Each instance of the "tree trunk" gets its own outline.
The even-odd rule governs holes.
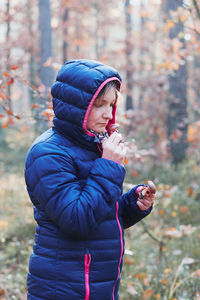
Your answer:
[[[39,0],[39,20],[40,42],[40,78],[41,82],[45,87],[44,97],[41,98],[42,104],[41,110],[40,112],[46,108],[46,104],[48,91],[51,86],[53,82],[54,76],[54,72],[51,66],[44,66],[44,63],[48,61],[50,59],[51,61],[52,55],[52,38],[51,19],[50,4],[50,0]],[[39,125],[39,129],[41,133],[42,132],[47,129],[48,125],[41,115],[40,114],[41,121]]]
[[[130,11],[130,0],[126,0],[125,3],[125,9],[126,29],[126,52],[125,50],[126,56],[126,82],[127,88],[126,95],[127,93],[126,100],[126,110],[133,109],[133,98],[132,94],[133,84],[133,65],[131,60],[132,48],[133,50],[132,43],[131,35],[132,27],[132,23]]]
[[[63,22],[63,62],[64,64],[67,60],[68,54],[67,56],[68,45],[67,38],[68,40],[67,33],[67,25],[66,23],[68,19],[69,13],[69,12],[68,8],[65,8],[64,11],[62,20]]]
[[[168,108],[169,108],[167,124],[168,126],[168,136],[170,143],[170,147],[173,163],[177,164],[182,161],[186,158],[187,140],[187,129],[188,125],[187,116],[187,66],[185,61],[184,65],[180,65],[178,70],[174,71],[174,74],[169,76],[169,89]],[[179,38],[179,33],[183,32],[184,28],[183,23],[179,20],[170,31],[170,39],[179,39],[182,44],[183,49],[185,45],[184,39]],[[166,0],[166,12],[169,19],[170,10],[177,11],[178,7],[183,6],[183,0]]]
[[[10,41],[10,0],[7,0],[6,7],[7,23],[6,40],[8,44]],[[8,50],[7,49],[6,62],[6,68],[8,74],[10,71],[10,46]],[[11,97],[11,87],[9,84],[7,87],[7,92],[9,97]],[[11,103],[11,101],[8,101],[8,106],[10,110],[12,110]]]

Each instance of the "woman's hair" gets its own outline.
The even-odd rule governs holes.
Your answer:
[[[99,93],[96,99],[98,99],[102,97],[109,89],[113,88],[116,92],[116,101],[118,98],[119,86],[119,82],[117,80],[113,80],[113,81],[108,82],[102,89]]]

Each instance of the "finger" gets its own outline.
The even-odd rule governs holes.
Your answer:
[[[146,210],[150,207],[146,207],[142,202],[138,201],[136,203],[141,210],[144,211],[142,210]]]
[[[146,210],[148,210],[151,206],[152,208],[153,203],[151,202],[145,203],[147,202],[138,201],[140,207],[141,207]]]
[[[152,200],[142,199],[138,198],[138,202],[139,200],[144,206],[149,207],[153,204],[153,200],[151,199]]]
[[[148,181],[147,183],[150,189],[151,193],[155,194],[156,193],[156,189],[155,185],[152,181]]]
[[[108,141],[112,143],[117,144],[122,140],[122,135],[116,132],[113,132],[109,138]]]

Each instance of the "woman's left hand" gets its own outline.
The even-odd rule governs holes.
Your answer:
[[[148,210],[154,203],[155,196],[156,190],[156,188],[153,182],[152,181],[148,181],[148,186],[139,186],[136,191],[137,195],[138,193],[138,198],[136,204],[137,202],[137,204],[141,211]]]

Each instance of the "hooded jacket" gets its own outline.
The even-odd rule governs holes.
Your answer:
[[[122,187],[125,175],[124,167],[113,161],[101,158],[100,144],[98,139],[94,134],[87,130],[86,123],[92,104],[105,84],[112,80],[118,81],[120,86],[121,80],[120,75],[114,69],[96,61],[82,60],[72,60],[62,66],[52,87],[53,105],[55,116],[52,128],[38,137],[29,150],[27,155],[25,171],[25,178],[29,195],[34,207],[34,217],[37,223],[34,246],[30,259],[27,283],[29,300],[117,300],[124,249],[124,240],[123,235],[124,229],[134,225],[149,213],[151,209],[147,211],[141,211],[136,204],[135,188],[122,195]],[[116,107],[113,107],[113,118],[107,126],[108,133],[110,124],[115,123],[115,115]]]

